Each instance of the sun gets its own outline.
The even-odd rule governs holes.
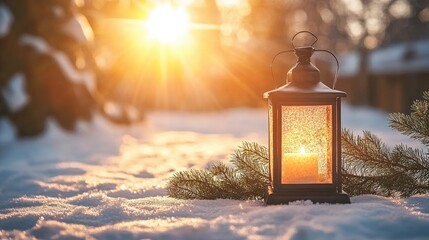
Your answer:
[[[184,40],[187,34],[188,30],[189,21],[189,17],[187,13],[184,9],[174,8],[168,5],[162,5],[157,7],[151,11],[146,22],[146,26],[150,38],[155,39],[163,43],[167,44],[176,43]]]

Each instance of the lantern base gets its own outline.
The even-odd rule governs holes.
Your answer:
[[[283,192],[279,193],[277,192],[273,192],[271,187],[269,187],[267,195],[265,199],[265,205],[271,205],[288,204],[295,201],[309,200],[315,203],[319,203],[342,204],[350,204],[350,197],[345,192],[339,193],[332,193],[324,195],[306,195],[285,193]]]

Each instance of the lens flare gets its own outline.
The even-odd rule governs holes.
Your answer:
[[[187,12],[183,9],[172,8],[171,6],[165,5],[156,7],[150,14],[146,22],[146,27],[151,38],[167,44],[183,41],[186,36],[188,31],[189,19]]]

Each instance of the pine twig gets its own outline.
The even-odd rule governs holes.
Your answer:
[[[166,188],[168,196],[183,199],[215,199],[219,198],[240,199],[258,199],[262,198],[266,190],[268,183],[268,152],[266,148],[255,143],[244,142],[230,158],[231,162],[235,167],[230,167],[221,162],[217,162],[211,165],[207,169],[199,170],[193,169],[176,173],[170,178]]]

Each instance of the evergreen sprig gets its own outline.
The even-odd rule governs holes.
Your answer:
[[[364,131],[362,136],[355,135],[347,129],[343,129],[342,136],[342,151],[343,161],[342,178],[344,190],[351,195],[372,194],[386,196],[393,196],[398,195],[406,197],[418,193],[423,193],[429,190],[429,152],[425,149],[415,149],[402,144],[397,145],[392,148],[387,146],[380,138],[368,131]],[[203,170],[197,170],[193,169],[176,173],[171,177],[167,187],[168,196],[185,199],[215,199],[219,198],[240,199],[260,199],[265,195],[267,186],[270,182],[269,177],[268,164],[269,160],[267,148],[255,143],[244,142],[231,156],[230,161],[233,166],[228,166],[221,162],[216,162]],[[389,126],[408,136],[419,141],[426,146],[429,146],[429,92],[425,92],[422,100],[416,100],[411,107],[411,114],[394,113],[389,115]]]
[[[370,132],[364,131],[363,136],[356,136],[348,130],[343,130],[342,139],[343,163],[343,178],[344,188],[350,195],[369,194],[374,194],[386,196],[399,195],[406,197],[418,193],[423,193],[429,190],[429,152],[425,149],[415,149],[402,144],[397,145],[392,148],[387,147],[379,138]],[[388,119],[390,127],[410,137],[419,141],[426,146],[429,146],[429,92],[424,92],[423,96],[423,100],[415,100],[411,107],[411,114],[395,113],[390,114]]]
[[[422,150],[413,149],[404,145],[397,145],[392,149],[386,146],[380,139],[370,132],[365,131],[363,136],[356,136],[348,130],[344,129],[342,134],[343,154],[343,178],[344,190],[351,195],[372,194],[387,196],[398,195],[405,196],[409,196],[413,194],[425,192],[428,188],[429,171],[428,164],[428,157],[424,154]]]
[[[177,172],[171,177],[166,189],[169,196],[184,199],[215,199],[219,198],[230,199],[259,199],[263,197],[266,191],[267,186],[269,182],[268,173],[268,156],[266,147],[261,146],[256,143],[243,142],[243,144],[231,155],[230,160],[233,166],[228,166],[222,162],[215,162],[206,169],[200,170],[193,169],[186,171]]]
[[[419,141],[429,147],[429,91],[423,93],[423,100],[415,100],[411,107],[411,114],[407,115],[402,113],[394,113],[390,114],[389,119],[389,126],[410,137]]]

